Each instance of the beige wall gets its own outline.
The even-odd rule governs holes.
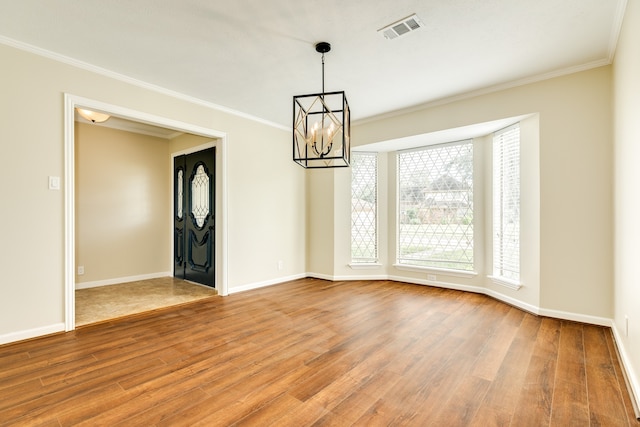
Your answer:
[[[68,93],[97,101],[226,133],[227,137],[227,177],[228,201],[225,212],[228,222],[228,285],[231,292],[252,284],[277,281],[305,273],[305,171],[291,161],[290,132],[209,107],[203,103],[184,99],[95,73],[11,47],[0,45],[0,60],[3,65],[3,77],[0,81],[2,142],[3,158],[10,159],[1,169],[0,192],[3,196],[3,208],[0,212],[0,222],[5,225],[0,250],[0,268],[4,273],[0,286],[0,343],[62,330],[65,317],[64,254],[64,193],[67,183],[62,182],[62,190],[48,190],[48,176],[64,177],[64,94]],[[279,270],[276,263],[283,260],[283,269]]]
[[[334,262],[334,222],[335,218],[334,207],[334,173],[342,171],[344,173],[344,169],[313,169],[307,171],[307,210],[306,214],[307,228],[307,271],[315,273],[319,277],[329,278],[333,276]]]
[[[76,266],[84,266],[85,275],[76,275],[76,284],[170,272],[172,267],[170,262],[171,178],[169,163],[169,140],[88,124],[76,123],[75,132],[76,194]]]
[[[356,146],[523,115],[534,114],[536,122],[526,122],[524,130],[535,143],[525,145],[523,151],[523,173],[529,177],[522,185],[528,191],[522,206],[528,210],[522,220],[529,222],[521,237],[528,242],[523,251],[523,276],[524,287],[519,291],[499,289],[500,294],[540,309],[542,313],[554,315],[572,315],[601,322],[612,317],[613,311],[612,202],[611,194],[612,180],[611,67],[607,66],[544,81],[437,105],[430,108],[366,122],[354,126],[352,138]],[[445,282],[496,289],[483,276],[473,279],[445,278]],[[392,207],[382,206],[389,214],[389,246],[395,246],[395,214]],[[388,270],[396,278],[426,279],[426,274]],[[389,201],[394,199],[394,161],[389,159]],[[346,265],[349,259],[343,259],[335,264]],[[348,235],[348,230],[344,229],[335,235]],[[316,251],[327,251],[331,248],[311,248]],[[387,268],[394,260],[387,258]]]
[[[213,138],[209,138],[197,135],[183,133],[169,140],[169,147],[168,149],[170,153],[177,153],[192,149],[194,148],[211,142]],[[170,164],[170,168],[174,166]]]
[[[615,193],[615,288],[614,325],[617,339],[622,347],[622,354],[631,370],[631,379],[636,397],[640,401],[640,228],[638,224],[640,213],[639,185],[640,181],[640,47],[640,4],[636,1],[627,2],[627,8],[615,58],[613,79],[614,97],[615,167],[614,171]],[[628,317],[628,336],[626,332],[627,327],[625,317]]]

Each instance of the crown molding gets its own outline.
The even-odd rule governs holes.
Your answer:
[[[387,119],[421,111],[436,107],[477,97],[539,82],[576,73],[612,64],[609,59],[601,59],[595,61],[546,73],[535,75],[505,83],[486,87],[452,96],[443,98],[390,112],[361,119],[353,122],[351,126],[356,126],[380,120]]]
[[[627,0],[619,0],[616,10],[608,47],[608,58],[610,63],[613,63],[614,58],[617,45],[622,27],[627,4]]]
[[[291,131],[290,127],[284,126],[280,124],[217,104],[146,82],[94,65],[26,43],[0,35],[0,44],[8,46],[62,63],[97,74],[135,86],[181,100],[259,123],[282,130]]]

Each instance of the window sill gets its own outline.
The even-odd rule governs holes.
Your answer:
[[[479,274],[474,271],[468,271],[447,269],[428,267],[415,266],[396,263],[392,266],[400,270],[419,272],[433,273],[456,277],[465,278],[471,278],[475,277]]]
[[[352,269],[356,270],[357,269],[374,269],[382,267],[383,265],[379,263],[351,263],[347,265]]]
[[[506,287],[513,290],[518,290],[523,286],[522,283],[514,281],[509,279],[493,276],[487,276],[494,284]]]

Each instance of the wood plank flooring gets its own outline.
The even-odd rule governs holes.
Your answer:
[[[330,282],[314,279],[304,279],[224,297],[215,297],[190,304],[82,328],[76,331],[0,347],[0,425],[83,426],[373,426],[638,426],[622,376],[610,329],[535,316],[485,296],[449,290],[385,281]]]

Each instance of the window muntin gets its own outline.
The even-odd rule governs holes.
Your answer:
[[[474,244],[473,209],[473,142],[469,140],[454,143],[429,146],[417,150],[398,152],[398,193],[399,197],[398,236],[398,264],[426,267],[471,271],[474,267],[473,248]]]
[[[352,152],[351,171],[352,175],[351,188],[351,255],[352,263],[375,263],[378,259],[377,230],[377,153]]]
[[[493,276],[519,283],[520,277],[520,139],[519,124],[517,124],[495,133],[493,139]]]

